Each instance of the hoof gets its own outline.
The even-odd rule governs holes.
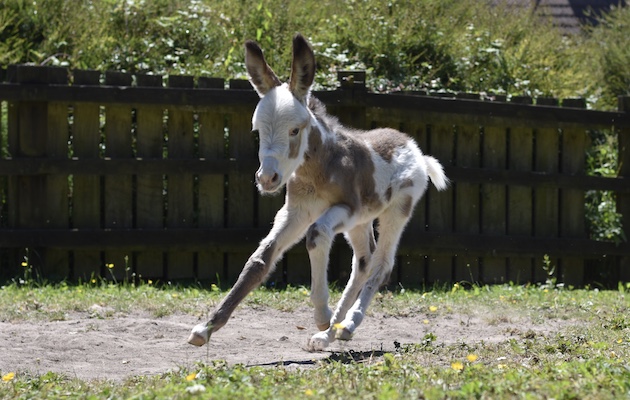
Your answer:
[[[347,341],[351,340],[353,336],[353,333],[347,328],[342,328],[344,329],[340,329],[336,330],[335,338],[338,340]]]
[[[314,335],[313,335],[309,342],[308,347],[311,351],[321,351],[328,347],[329,343],[328,332],[320,332]]]
[[[330,322],[328,322],[324,324],[317,324],[317,328],[321,331],[326,331],[330,326]]]
[[[351,340],[353,336],[355,328],[355,323],[351,321],[349,322],[344,322],[334,325],[335,329],[335,339],[346,341]]]
[[[208,330],[206,324],[201,324],[194,327],[188,339],[188,343],[197,346],[202,346],[207,343],[208,339]]]

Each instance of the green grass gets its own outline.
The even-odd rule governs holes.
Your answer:
[[[384,291],[377,295],[370,312],[397,317],[426,313],[437,320],[453,315],[482,314],[488,324],[522,315],[541,325],[560,320],[567,322],[560,331],[546,335],[529,331],[515,330],[509,339],[498,343],[484,343],[472,338],[467,342],[446,345],[429,332],[420,343],[401,344],[393,353],[356,354],[350,351],[338,353],[310,368],[266,367],[246,367],[217,360],[157,376],[136,376],[121,382],[80,380],[53,373],[38,376],[0,371],[6,381],[0,382],[0,398],[203,398],[355,398],[378,399],[414,398],[545,398],[568,399],[577,398],[608,399],[630,398],[630,285],[621,285],[614,292],[589,289],[574,290],[549,284],[533,286],[476,286],[466,289],[459,285],[424,291],[410,290]],[[224,295],[217,287],[210,290],[194,287],[117,284],[102,281],[93,284],[44,286],[10,284],[0,289],[0,321],[36,321],[60,319],[72,312],[89,310],[93,304],[107,305],[112,315],[144,311],[160,316],[176,313],[204,313]],[[309,304],[307,288],[289,288],[285,290],[257,289],[245,301],[244,306],[273,308],[289,311]],[[339,298],[339,291],[333,289],[333,299]]]

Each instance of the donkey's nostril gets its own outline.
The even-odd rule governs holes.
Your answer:
[[[275,183],[278,179],[279,177],[277,173],[275,173],[272,178],[271,181],[273,183]]]

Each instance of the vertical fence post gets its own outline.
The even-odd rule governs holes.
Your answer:
[[[162,173],[156,174],[137,174],[136,179],[136,228],[143,229],[164,229],[164,214],[165,208],[163,195],[164,185],[164,177]],[[164,107],[160,105],[137,105],[136,110],[136,157],[146,159],[163,159],[164,134],[163,129]],[[162,250],[141,251],[134,254],[136,271],[137,276],[142,279],[152,279],[164,278],[164,258]],[[162,88],[163,80],[162,75],[136,75],[137,87],[147,87]]]
[[[583,239],[587,237],[585,218],[585,191],[580,189],[562,188],[560,192],[559,204],[560,214],[559,236],[565,238],[579,238]],[[560,159],[561,174],[585,174],[586,164],[586,152],[588,144],[588,136],[584,125],[568,124],[562,127],[561,144],[562,153]],[[585,262],[584,257],[563,257],[560,261],[558,275],[562,282],[568,285],[581,286],[584,280]],[[586,109],[586,103],[584,99],[579,98],[575,99],[565,99],[562,103],[562,107],[568,107]]]
[[[170,229],[190,228],[194,226],[194,208],[193,191],[194,181],[193,174],[181,173],[167,175],[167,200],[166,227]],[[168,159],[191,159],[194,154],[194,123],[193,112],[187,109],[170,106],[168,110]],[[194,256],[192,252],[171,250],[167,254],[167,279],[174,279],[188,278],[194,276]],[[185,88],[192,89],[194,85],[194,80],[192,76],[184,76],[170,75],[168,82],[169,88]]]
[[[623,126],[618,129],[618,157],[619,171],[618,175],[627,179],[630,178],[630,127]],[[617,193],[617,210],[622,216],[622,226],[626,234],[626,237],[630,237],[630,194],[626,193]],[[622,257],[620,260],[620,271],[619,278],[621,281],[630,282],[630,257]],[[619,96],[619,111],[626,113],[627,116],[630,116],[630,96]]]
[[[454,231],[462,233],[475,234],[480,234],[480,184],[457,182],[454,186]],[[470,119],[453,117],[455,127],[455,154],[454,162],[458,167],[469,168],[479,168],[481,164],[480,148],[481,144],[481,137],[479,124],[474,121],[471,124]],[[456,282],[465,281],[478,282],[482,279],[480,268],[480,258],[474,255],[458,254],[454,260],[454,274],[453,278]],[[465,94],[459,94],[458,98],[474,99],[475,95]]]
[[[104,195],[104,227],[111,230],[133,228],[133,211],[132,202],[133,196],[132,175],[111,175],[105,176]],[[105,156],[114,159],[127,159],[132,157],[132,111],[129,105],[112,103],[105,108]],[[110,267],[113,263],[114,268],[112,271],[116,279],[126,278],[131,254],[127,249],[108,249],[105,253],[105,261]],[[112,71],[105,73],[105,85],[126,87],[131,86],[132,78],[130,74]]]
[[[533,226],[534,236],[540,238],[553,238],[558,237],[559,221],[559,193],[557,188],[537,187],[534,190],[533,201]],[[534,135],[534,161],[533,170],[537,172],[542,172],[551,174],[558,173],[559,169],[559,151],[560,141],[559,130],[557,126],[535,128]],[[545,282],[553,271],[547,271],[543,269],[543,264],[540,259],[536,259],[536,264],[534,270],[534,281],[541,282]],[[554,257],[551,259],[552,267],[549,268],[556,268],[558,264],[558,259]]]
[[[225,215],[225,188],[226,174],[198,174],[198,226],[202,229],[224,229]],[[209,160],[222,160],[226,159],[225,124],[225,113],[218,110],[204,109],[199,112],[199,157]],[[197,280],[211,280],[218,283],[223,279],[224,269],[224,258],[222,249],[214,248],[210,249],[199,249],[197,263]],[[205,89],[224,90],[224,80],[219,78],[212,78],[200,77],[198,81],[198,89]]]
[[[507,235],[532,236],[533,232],[532,220],[533,216],[533,191],[531,187],[509,185],[507,195]],[[531,172],[533,169],[534,139],[534,130],[527,124],[510,126],[508,141],[508,170]],[[508,261],[508,280],[517,283],[530,282],[535,279],[533,272],[533,259],[528,257],[510,257]],[[532,104],[532,99],[528,97],[512,97],[511,103]]]
[[[46,177],[46,192],[45,227],[53,229],[68,229],[70,225],[69,206],[69,175],[54,174]],[[47,158],[61,160],[69,158],[69,148],[68,144],[70,139],[69,124],[69,103],[61,101],[49,101],[48,105],[47,134],[47,143],[46,154]],[[46,264],[45,275],[56,280],[69,278],[70,272],[70,252],[66,249],[46,249]],[[61,67],[47,67],[47,83],[57,85],[68,85],[68,69]]]
[[[254,212],[256,191],[253,180],[254,180],[255,168],[250,171],[233,171],[228,175],[227,196],[227,215],[226,228],[253,228],[255,221],[255,216]],[[245,105],[241,107],[234,107],[228,115],[228,156],[240,162],[246,162],[257,159],[256,145],[251,134],[251,118],[253,107]],[[226,257],[226,265],[225,282],[234,283],[238,277],[245,263],[255,248],[254,247],[245,252],[227,252]],[[229,90],[247,90],[251,95],[255,95],[249,82],[245,80],[231,80],[229,84]]]
[[[73,197],[72,220],[73,228],[80,229],[101,229],[101,177],[97,175],[80,175],[73,176]],[[82,102],[75,102],[73,106],[73,138],[74,156],[80,159],[91,160],[100,158],[99,148],[101,139],[100,124],[100,107],[98,103]],[[87,281],[100,275],[103,262],[100,249],[77,249],[73,251],[74,257],[73,278]],[[74,86],[89,86],[98,87],[101,73],[94,70],[73,70]]]
[[[49,181],[47,176],[37,175],[33,176],[20,176],[11,178],[9,186],[10,212],[10,227],[21,229],[61,228],[68,225],[67,180],[63,188],[53,187],[57,183],[63,182],[54,177]],[[65,131],[55,133],[56,126],[50,127],[50,114],[60,111],[58,107],[49,108],[49,103],[45,101],[23,101],[10,104],[9,150],[14,158],[44,158],[48,156],[60,156],[56,138],[50,135],[64,134],[67,147],[67,107],[64,115],[52,117],[53,125],[65,124]],[[28,264],[43,276],[54,279],[65,278],[68,272],[68,256],[57,257],[52,255],[49,263],[45,248],[30,248],[24,252],[28,257]],[[60,76],[59,70],[42,67],[20,65],[12,69],[12,81],[24,85],[49,84],[52,79],[56,84]],[[54,195],[55,199],[51,199],[50,195]],[[55,205],[61,209],[54,209]],[[65,197],[63,192],[65,186]]]

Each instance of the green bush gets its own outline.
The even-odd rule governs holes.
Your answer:
[[[617,97],[623,95],[630,96],[630,7],[616,9],[602,18],[599,25],[592,29],[587,42],[588,54],[584,56],[591,63],[587,68],[592,74],[590,92],[597,107],[604,109],[615,109],[617,105]]]
[[[299,2],[284,0],[229,1],[191,0],[108,0],[46,1],[0,0],[0,60],[2,64],[32,62],[83,68],[161,74],[211,75],[227,78],[242,77],[244,73],[242,44],[248,37],[262,43],[269,61],[281,76],[287,75],[292,35],[299,31],[311,39],[318,56],[317,84],[321,87],[335,87],[337,69],[364,68],[369,72],[369,84],[373,90],[429,89],[447,91],[492,92],[520,95],[567,97],[583,96],[593,99],[593,104],[613,104],[615,96],[628,87],[628,11],[615,12],[588,36],[565,37],[547,21],[524,9],[488,1],[473,2],[426,0],[413,1],[399,0],[326,0]]]

